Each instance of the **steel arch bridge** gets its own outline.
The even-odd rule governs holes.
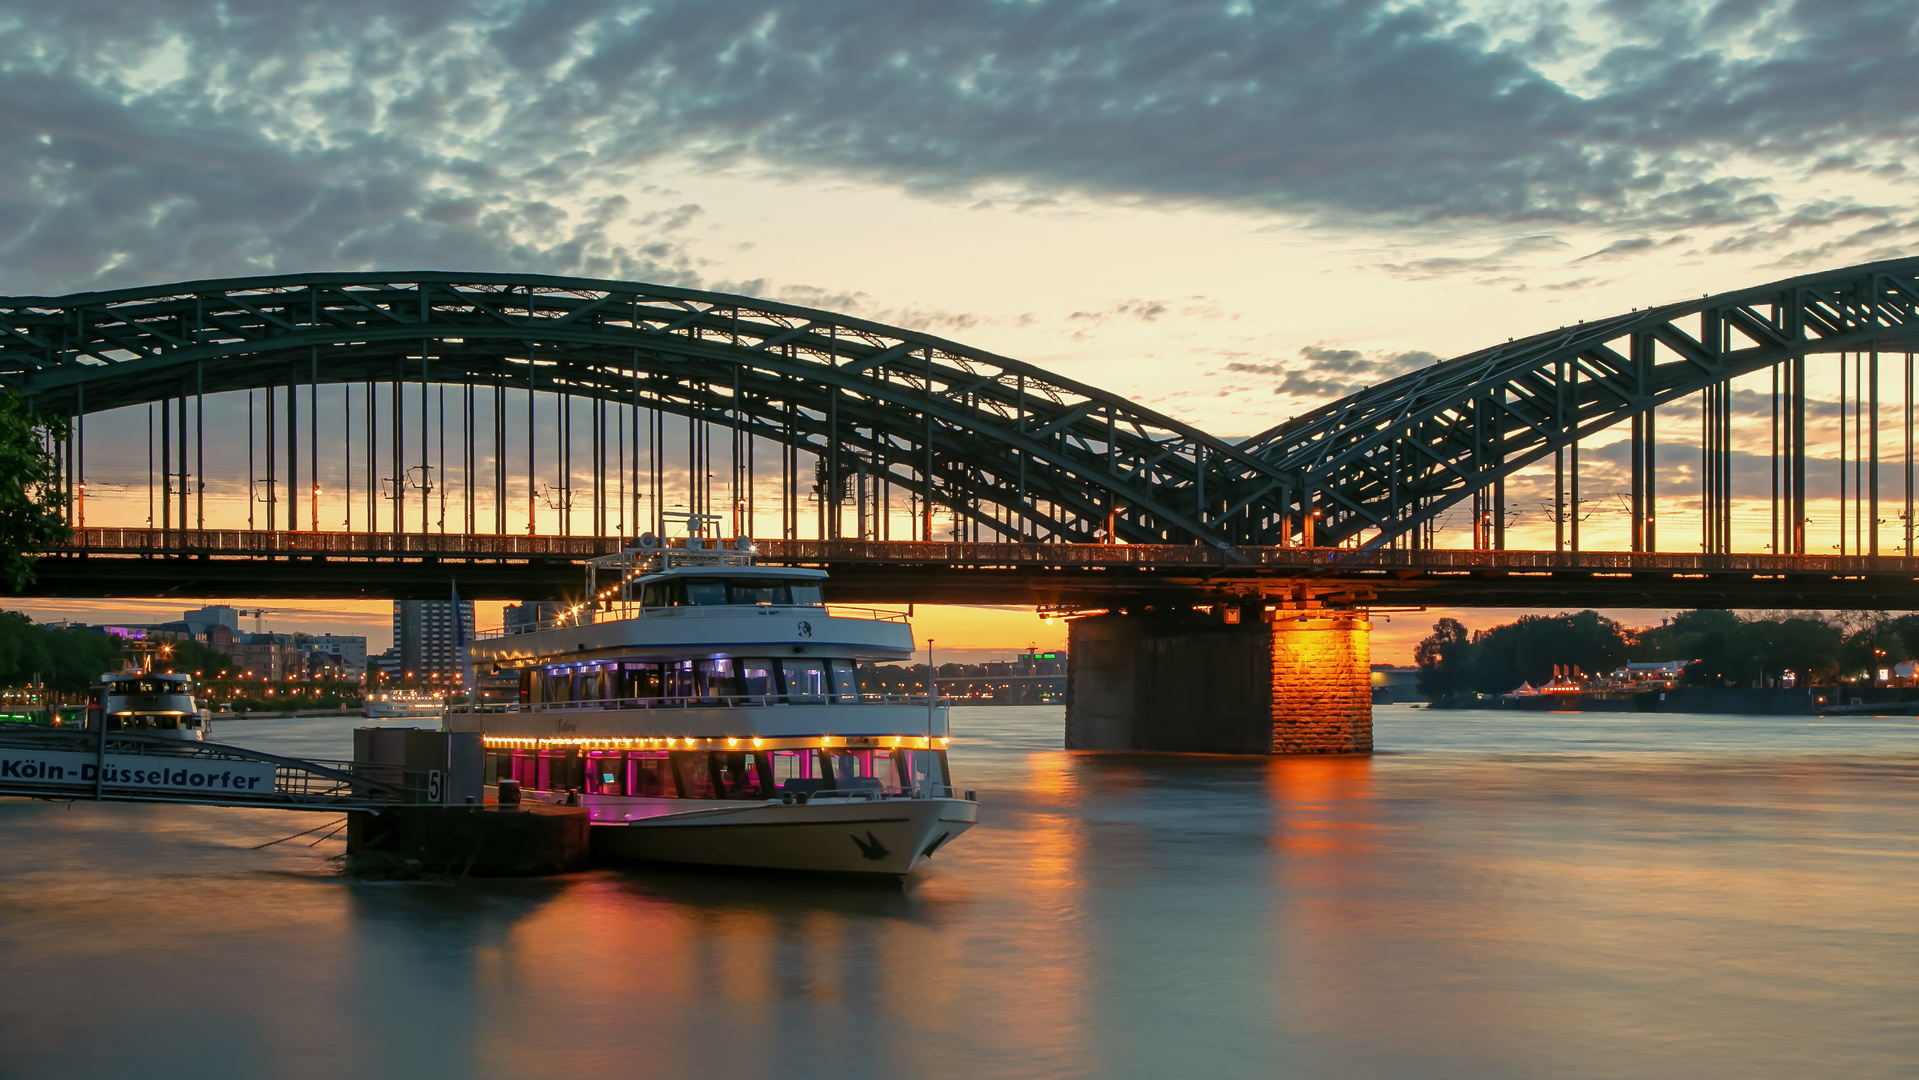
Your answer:
[[[838,506],[855,474],[910,492],[926,539],[934,538],[934,507],[953,516],[954,537],[1084,542],[1112,533],[1128,542],[1236,546],[1300,544],[1428,547],[1435,518],[1467,500],[1490,522],[1481,546],[1503,547],[1502,489],[1506,479],[1619,422],[1633,423],[1633,548],[1652,550],[1653,411],[1702,391],[1713,415],[1706,428],[1708,530],[1730,549],[1730,379],[1769,368],[1780,370],[1787,399],[1785,497],[1804,521],[1804,358],[1811,354],[1919,348],[1919,257],[1861,265],[1575,325],[1494,346],[1380,384],[1243,440],[1221,439],[1114,395],[1011,359],[915,331],[749,297],[621,282],[527,275],[431,273],[278,275],[52,297],[0,297],[0,383],[23,391],[37,407],[69,416],[223,391],[346,383],[469,384],[657,409],[785,446],[785,499],[797,501],[800,452],[815,458],[814,491]],[[394,472],[404,475],[404,434],[395,410]],[[1784,537],[1777,551],[1804,553],[1804,534]]]

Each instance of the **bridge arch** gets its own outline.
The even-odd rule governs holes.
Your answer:
[[[1919,257],[1842,268],[1569,326],[1498,344],[1409,373],[1283,422],[1237,445],[1279,474],[1293,478],[1321,516],[1321,542],[1362,541],[1368,546],[1419,546],[1420,527],[1465,501],[1494,495],[1505,479],[1616,423],[1632,422],[1634,550],[1652,548],[1650,415],[1659,407],[1704,391],[1712,410],[1727,409],[1723,388],[1736,376],[1783,366],[1789,405],[1804,409],[1803,360],[1811,354],[1919,349]],[[1729,426],[1708,419],[1708,452],[1724,458],[1724,465],[1706,468],[1707,513],[1723,534],[1707,550],[1728,550],[1730,503]],[[1796,475],[1785,477],[1795,527],[1780,545],[1786,553],[1804,553],[1804,445],[1787,436]]]
[[[0,382],[20,389],[42,408],[69,416],[223,391],[364,383],[474,384],[655,409],[785,445],[814,459],[813,487],[837,507],[861,469],[912,495],[929,535],[945,535],[928,508],[976,538],[1092,540],[1111,523],[1130,542],[1243,541],[1246,530],[1230,523],[1271,516],[1272,508],[1226,507],[1227,495],[1270,470],[1221,439],[1114,395],[1020,362],[916,331],[751,297],[623,282],[531,275],[410,272],[307,274],[216,280],[66,296],[0,298]]]
[[[1361,543],[1368,547],[1422,547],[1424,528],[1449,509],[1497,505],[1506,479],[1615,424],[1632,423],[1634,548],[1652,548],[1651,418],[1659,407],[1704,391],[1720,410],[1733,378],[1779,367],[1802,409],[1804,359],[1816,353],[1919,349],[1919,257],[1853,266],[1592,321],[1501,343],[1407,374],[1293,418],[1246,440],[1225,440],[1099,389],[961,343],[844,315],[730,294],[568,277],[443,272],[301,274],[193,282],[59,297],[0,297],[0,383],[23,390],[38,406],[71,416],[225,390],[363,383],[453,383],[532,391],[658,410],[789,447],[794,487],[817,488],[839,507],[850,475],[862,469],[915,499],[926,536],[946,536],[951,528],[982,539],[1096,540],[1110,522],[1121,539],[1168,543],[1293,544],[1315,515],[1318,544]],[[1804,521],[1803,442],[1787,448],[1799,465],[1785,480],[1793,521]],[[1729,468],[1708,495],[1729,516]],[[1781,551],[1804,552],[1804,535],[1783,538]],[[800,454],[815,466],[811,484],[800,484]],[[1729,427],[1721,426],[1711,451],[1724,457]]]

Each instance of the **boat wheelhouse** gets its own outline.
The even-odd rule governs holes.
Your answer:
[[[205,740],[211,715],[196,702],[191,676],[185,674],[141,672],[104,673],[100,684],[91,691],[87,717],[88,728],[103,723],[107,731],[123,731],[197,741]]]
[[[595,851],[613,857],[719,865],[900,875],[977,821],[976,803],[950,786],[945,709],[925,696],[886,695],[861,685],[860,661],[911,659],[912,629],[900,613],[825,606],[824,571],[756,565],[747,544],[707,548],[697,536],[682,547],[647,545],[590,563],[587,591],[592,600],[539,627],[480,636],[468,650],[476,670],[518,675],[518,702],[450,706],[443,723],[449,731],[480,731],[487,751],[487,784],[542,800],[580,802],[589,808]]]

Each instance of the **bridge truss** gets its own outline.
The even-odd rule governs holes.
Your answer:
[[[1571,326],[1483,349],[1391,380],[1278,425],[1238,445],[1280,474],[1299,478],[1328,542],[1360,538],[1372,546],[1431,546],[1421,529],[1461,502],[1471,501],[1477,547],[1504,547],[1504,482],[1515,473],[1551,458],[1555,462],[1558,543],[1578,548],[1577,515],[1578,442],[1618,423],[1630,423],[1632,551],[1655,550],[1654,483],[1655,410],[1691,395],[1704,394],[1702,547],[1708,552],[1731,551],[1731,380],[1749,373],[1774,369],[1774,552],[1805,554],[1805,360],[1817,353],[1852,354],[1855,370],[1869,354],[1875,376],[1880,352],[1906,353],[1906,417],[1911,418],[1911,353],[1919,344],[1919,257],[1846,268]],[[1877,555],[1876,531],[1855,546]],[[1905,507],[1911,521],[1910,466]]]
[[[686,508],[734,516],[733,531],[754,533],[762,446],[779,459],[780,539],[800,539],[804,505],[818,513],[817,539],[1144,543],[1261,546],[1433,547],[1438,516],[1469,503],[1476,547],[1504,547],[1506,481],[1550,459],[1555,468],[1556,546],[1578,549],[1579,442],[1617,424],[1630,423],[1632,549],[1655,551],[1655,412],[1698,394],[1707,412],[1701,455],[1705,553],[1732,550],[1731,379],[1773,370],[1774,552],[1804,555],[1806,359],[1819,352],[1853,357],[1856,389],[1867,357],[1919,348],[1919,258],[1857,266],[1598,320],[1499,344],[1377,385],[1244,440],[1223,440],[1117,396],[1017,361],[915,331],[749,297],[630,283],[541,276],[437,273],[284,275],[53,297],[0,297],[0,383],[24,391],[37,407],[79,418],[80,437],[64,447],[71,489],[85,476],[84,417],[109,409],[159,402],[166,487],[159,527],[207,525],[188,473],[205,476],[204,431],[188,432],[188,405],[214,393],[261,389],[285,402],[284,453],[268,427],[267,529],[299,529],[305,490],[319,491],[318,387],[366,387],[364,481],[378,479],[390,532],[530,533],[542,501],[562,508],[560,532],[574,531],[573,424],[581,402],[594,439],[590,533],[607,534],[609,505],[625,520],[662,530],[669,454],[662,416],[683,417]],[[531,422],[519,433],[521,398],[528,421],[538,412],[567,436],[543,450]],[[445,478],[465,474],[452,527],[445,520]],[[609,460],[608,424],[632,438],[633,454]],[[912,535],[891,536],[894,499],[910,509]],[[1855,529],[1853,553],[1878,553],[1877,528]],[[524,434],[524,477],[509,475],[508,450]],[[369,482],[363,529],[378,525],[380,505]],[[440,445],[455,424],[457,463],[433,452]],[[537,478],[543,457],[557,480],[544,492]],[[302,459],[299,403],[305,394],[308,438]],[[1878,520],[1876,455],[1872,507],[1854,514]],[[418,427],[402,389],[417,387]],[[523,490],[526,526],[508,509]]]
[[[633,411],[632,495],[655,499],[655,528],[666,446],[652,446],[644,482],[636,446],[642,409],[648,413],[648,443],[665,438],[651,417],[663,413],[688,418],[688,485],[693,510],[752,506],[753,444],[764,440],[781,448],[782,534],[795,536],[803,502],[818,502],[823,537],[840,536],[842,504],[857,502],[863,533],[895,495],[910,503],[924,537],[1090,541],[1108,527],[1135,541],[1234,538],[1222,498],[1270,469],[1221,440],[1104,391],[932,335],[748,297],[629,283],[518,275],[415,273],[292,275],[63,296],[0,298],[0,381],[25,391],[40,408],[72,416],[141,403],[173,402],[161,419],[180,426],[168,469],[186,479],[188,399],[225,391],[280,388],[288,407],[286,454],[268,470],[288,473],[287,491],[300,492],[297,398],[325,384],[363,384],[391,391],[387,444],[390,498],[404,500],[408,476],[429,477],[431,436],[409,440],[401,422],[401,384],[459,386],[468,435],[482,430],[472,404],[474,386],[493,389],[495,532],[521,531],[506,515],[509,479],[503,467],[509,391],[525,391],[529,419],[540,394],[564,403],[561,424],[571,427],[575,402],[586,402],[587,424],[604,437],[608,408]],[[396,508],[394,532],[429,527],[426,484],[418,484],[413,508]],[[164,514],[187,525],[198,513],[181,482]],[[608,462],[595,460],[593,505],[598,513],[615,478]],[[301,500],[280,498],[271,522],[297,528]],[[571,462],[564,462],[556,493],[528,495],[572,505]],[[708,477],[723,456],[732,476],[715,492]],[[469,499],[464,532],[485,531]],[[711,448],[715,432],[731,443],[725,456]],[[529,478],[542,450],[528,441]]]

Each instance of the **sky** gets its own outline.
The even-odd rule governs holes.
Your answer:
[[[1222,436],[1244,435],[1397,373],[1508,338],[1625,310],[1909,252],[1919,208],[1910,160],[1919,128],[1919,5],[1888,0],[1545,3],[1464,2],[1106,3],[829,0],[813,3],[256,2],[0,3],[0,295],[43,295],[219,276],[312,270],[439,269],[579,274],[750,293],[935,332],[1116,391]],[[142,417],[93,422],[97,522],[144,522]],[[1740,546],[1764,546],[1767,395],[1761,375],[1735,387]],[[1696,487],[1696,419],[1683,405],[1661,420],[1661,546],[1683,551]],[[921,612],[920,630],[978,650],[1063,643],[1064,628],[1021,612]],[[1815,551],[1837,541],[1836,367],[1813,370],[1813,479]],[[1586,532],[1597,542],[1624,527],[1616,435],[1591,441]],[[1513,484],[1513,545],[1542,542],[1541,477]],[[1423,617],[1401,613],[1376,633],[1375,660],[1404,661]],[[307,603],[300,618],[344,620],[384,639],[385,612]],[[247,504],[243,478],[207,476],[208,496],[234,516]],[[1905,453],[1895,409],[1880,424],[1887,462]],[[1904,357],[1880,372],[1895,401]],[[1881,540],[1904,543],[1896,507]]]

